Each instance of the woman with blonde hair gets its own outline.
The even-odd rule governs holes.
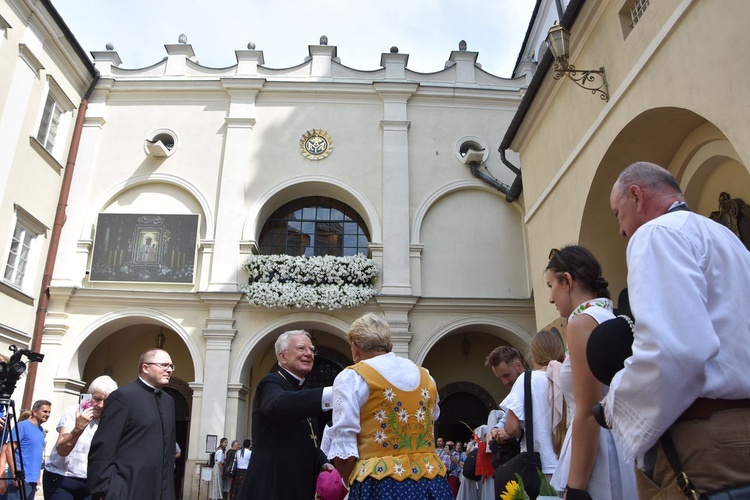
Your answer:
[[[557,332],[542,330],[535,335],[530,345],[528,363],[535,368],[546,371],[548,380],[548,400],[551,407],[551,425],[553,432],[553,446],[555,453],[559,456],[567,429],[567,416],[566,405],[560,383],[560,370],[565,358],[565,349],[561,335]]]
[[[533,449],[539,454],[541,461],[541,471],[550,479],[558,463],[558,454],[554,447],[553,430],[553,408],[551,395],[553,386],[549,382],[546,372],[549,363],[564,359],[564,349],[561,341],[557,340],[554,333],[542,331],[533,336],[528,356],[532,362],[534,369],[531,373],[531,397],[533,412],[533,418],[530,423],[526,417],[525,392],[525,374],[520,375],[514,383],[508,396],[499,405],[508,414],[504,430],[507,438],[521,439],[521,451],[526,451],[530,448],[527,440],[529,425],[533,426]],[[508,472],[506,468],[495,479],[501,483],[508,482],[504,479]]]
[[[435,450],[433,421],[439,417],[437,386],[429,373],[409,360],[393,354],[389,324],[382,318],[374,314],[368,314],[358,319],[351,325],[348,336],[355,365],[343,370],[336,378],[333,385],[333,424],[330,430],[332,444],[327,455],[334,463],[349,491],[349,500],[388,498],[420,498],[442,500],[453,500],[453,495],[446,479],[446,469]]]

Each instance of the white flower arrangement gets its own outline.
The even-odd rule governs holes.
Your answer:
[[[376,294],[373,283],[380,270],[380,265],[360,254],[342,257],[331,256],[299,257],[283,255],[254,255],[242,266],[247,270],[250,282],[239,291],[245,293],[251,305],[278,308],[314,308],[334,310],[346,307],[355,307],[365,303]]]

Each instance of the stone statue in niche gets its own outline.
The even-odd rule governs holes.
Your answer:
[[[711,213],[710,218],[729,228],[742,241],[746,248],[750,251],[750,207],[742,199],[738,198],[732,199],[728,192],[722,192],[718,200],[719,210]]]

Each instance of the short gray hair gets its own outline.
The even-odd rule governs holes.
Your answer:
[[[632,164],[622,171],[616,182],[620,193],[629,186],[636,185],[644,189],[649,189],[659,191],[666,189],[674,192],[682,196],[682,191],[674,176],[667,170],[653,163],[642,161]]]
[[[110,377],[106,375],[98,377],[92,381],[88,388],[88,393],[93,394],[100,393],[108,396],[111,392],[115,391],[118,387],[117,383]]]
[[[293,330],[282,333],[278,338],[275,343],[275,353],[277,357],[282,352],[288,349],[290,341],[290,337],[302,335],[306,336],[312,340],[310,333],[304,330]]]

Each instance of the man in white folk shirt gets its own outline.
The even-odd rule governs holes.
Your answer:
[[[750,254],[736,235],[722,225],[688,210],[677,181],[668,171],[652,163],[638,162],[624,170],[613,187],[609,203],[619,223],[621,236],[630,238],[627,251],[629,300],[635,319],[633,353],[613,379],[607,397],[593,409],[598,420],[610,426],[629,460],[636,459],[639,498],[685,498],[662,445],[662,435],[672,439],[681,466],[698,494],[750,484],[750,372],[747,368],[750,357]]]

